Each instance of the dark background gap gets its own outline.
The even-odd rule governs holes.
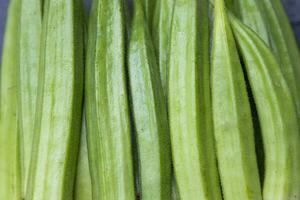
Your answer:
[[[284,5],[286,9],[292,25],[296,34],[299,46],[300,46],[300,0],[282,0]],[[0,0],[0,64],[1,62],[2,48],[4,29],[5,29],[6,13],[7,8],[8,4],[8,0]],[[86,8],[87,7],[88,8],[90,4],[90,0],[84,0]]]

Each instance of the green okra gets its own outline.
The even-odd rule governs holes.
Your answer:
[[[260,2],[262,10],[261,12],[263,13],[266,20],[272,50],[276,57],[280,65],[285,79],[286,79],[288,86],[291,91],[294,101],[296,105],[298,120],[298,124],[300,124],[300,62],[300,58],[299,49],[296,40],[289,22],[281,3],[279,0],[262,0],[258,2]]]
[[[21,8],[19,0],[11,0],[8,9],[6,26],[2,57],[0,81],[0,178],[0,199],[7,200],[22,200],[22,179],[21,164],[20,160],[21,156],[20,141],[20,136],[18,130],[17,95],[18,91],[17,82],[17,73],[19,62],[19,40],[20,12]]]
[[[85,118],[83,118],[80,147],[79,151],[76,180],[75,184],[74,199],[77,200],[92,200],[92,188],[90,172],[89,168],[88,151],[87,144],[86,125]]]
[[[92,193],[93,199],[118,200],[135,200],[133,169],[131,150],[131,130],[129,114],[128,97],[126,88],[125,69],[125,39],[126,33],[124,15],[124,6],[122,0],[117,0],[113,1],[107,0],[94,0],[89,21],[87,57],[85,88],[87,133],[88,151],[92,184]]]
[[[168,107],[171,133],[172,153],[176,180],[179,192],[180,199],[184,200],[195,199],[215,200],[222,199],[218,179],[218,174],[216,164],[213,137],[212,117],[210,91],[209,44],[208,0],[195,1],[185,0],[177,0],[175,3],[172,23],[170,44],[169,75]]]
[[[155,11],[152,28],[152,34],[153,42],[155,47],[160,73],[161,81],[164,92],[165,97],[167,98],[168,82],[168,64],[169,54],[170,42],[171,26],[172,18],[173,14],[174,0],[157,0],[156,4]]]
[[[263,137],[265,156],[265,174],[263,188],[263,198],[267,200],[300,199],[300,177],[299,173],[300,167],[300,145],[299,130],[297,120],[296,108],[290,91],[282,73],[279,65],[275,57],[267,45],[251,30],[235,18],[231,17],[231,25],[244,62],[248,77],[254,96]]]
[[[40,61],[40,53],[42,25],[42,2],[39,0],[21,0],[20,33],[20,62],[18,72],[18,102],[19,124],[20,137],[22,157],[21,156],[22,164],[23,188],[24,197],[26,191],[26,187],[28,178],[31,155],[32,144],[34,133],[34,121],[36,109],[36,105],[38,85],[38,73]]]
[[[223,0],[216,0],[214,12],[214,26],[212,48],[212,67],[211,71],[213,116],[215,138],[216,142],[218,164],[223,194],[225,200],[241,200],[253,199],[257,200],[262,199],[259,176],[258,171],[255,150],[253,127],[252,123],[250,107],[242,68],[228,19]]]
[[[35,123],[35,131],[30,169],[26,194],[26,199],[31,200],[45,200],[49,199],[64,200],[73,199],[73,190],[76,168],[78,148],[80,139],[82,108],[83,76],[83,40],[82,6],[80,1],[72,0],[48,0],[45,2],[42,32],[38,89],[38,94]]]
[[[156,199],[166,200],[171,198],[171,155],[169,133],[169,128],[167,118],[166,104],[159,74],[159,69],[156,61],[154,49],[143,9],[141,0],[134,0],[133,18],[130,37],[128,59],[130,89],[131,93],[133,115],[137,144],[139,168],[140,195],[141,199],[148,200]]]
[[[160,1],[158,0],[142,0],[142,2],[143,6],[146,19],[146,24],[148,24],[150,29],[151,25],[152,27],[152,23],[154,15],[156,4],[157,1]]]

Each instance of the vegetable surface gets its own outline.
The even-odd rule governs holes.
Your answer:
[[[124,22],[124,9],[122,0],[111,1],[107,0],[97,0],[93,2],[91,14],[89,18],[89,37],[87,53],[86,84],[86,107],[88,146],[91,177],[92,179],[92,191],[93,199],[102,199],[113,200],[122,199],[131,200],[135,199],[134,188],[133,166],[132,163],[129,113],[125,77],[125,36],[126,32]]]
[[[234,18],[230,18],[234,34],[242,54],[251,88],[253,92],[258,112],[263,137],[265,154],[265,174],[263,192],[263,198],[267,200],[296,199],[300,199],[300,177],[299,173],[300,165],[300,142],[298,125],[297,120],[296,108],[293,102],[292,96],[275,57],[271,51],[261,39],[251,30]]]
[[[223,0],[215,0],[215,12],[212,53],[212,93],[214,129],[217,151],[217,156],[222,188],[225,200],[233,200],[262,199],[260,184],[256,160],[253,131],[250,107],[247,94],[244,77],[231,29],[225,9]]]
[[[140,174],[139,179],[141,187],[141,199],[147,200],[156,199],[166,200],[171,198],[171,161],[169,132],[169,128],[167,118],[166,104],[159,74],[159,70],[155,56],[154,49],[142,7],[141,0],[136,0],[134,3],[134,11],[129,44],[129,78],[135,129],[139,162],[139,170]]]
[[[76,169],[78,147],[80,138],[82,109],[83,73],[83,41],[82,6],[80,1],[66,0],[49,0],[45,1],[43,27],[42,33],[41,62],[39,73],[37,112],[35,120],[35,134],[33,144],[33,151],[30,167],[29,181],[26,195],[26,199],[31,200],[45,200],[49,199],[64,200],[73,199],[73,188]]]
[[[18,102],[19,124],[20,137],[22,157],[21,159],[22,163],[23,191],[25,194],[28,177],[31,154],[32,144],[34,133],[34,121],[36,109],[38,84],[38,72],[40,64],[40,52],[42,25],[42,2],[39,0],[22,0],[21,3],[20,47],[20,61],[18,73],[18,86],[19,90],[18,95]]]
[[[21,200],[22,196],[22,180],[20,156],[20,139],[18,130],[17,115],[17,73],[19,62],[19,44],[18,40],[19,34],[19,27],[20,11],[21,9],[19,0],[11,0],[9,4],[6,26],[1,67],[1,78],[0,82],[1,86],[0,93],[0,178],[0,200]]]
[[[218,182],[218,177],[215,159],[215,154],[213,140],[213,133],[211,109],[209,70],[209,58],[208,51],[209,47],[208,14],[208,1],[204,0],[199,1],[177,0],[175,3],[170,42],[169,79],[169,89],[168,102],[173,158],[176,180],[178,187],[180,198],[184,200],[193,199],[222,199]]]

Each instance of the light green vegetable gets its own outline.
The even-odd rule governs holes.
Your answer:
[[[208,200],[212,199],[216,200],[221,199],[221,194],[218,181],[218,177],[215,159],[215,154],[213,140],[213,132],[211,111],[209,55],[208,54],[209,45],[208,14],[208,0],[203,0],[199,1],[177,0],[175,3],[171,35],[170,43],[169,78],[169,89],[168,102],[173,158],[176,180],[181,200],[199,199]]]
[[[300,199],[300,177],[299,173],[300,167],[300,142],[296,110],[290,91],[285,80],[275,57],[263,41],[253,32],[235,18],[231,18],[232,27],[244,61],[248,77],[254,96],[262,131],[265,154],[265,174],[263,192],[263,198],[267,200]]]
[[[92,189],[90,172],[89,167],[88,153],[87,144],[86,126],[85,119],[83,119],[82,127],[81,138],[79,153],[77,168],[76,182],[75,185],[75,192],[74,199],[77,200],[92,200]]]
[[[262,199],[260,184],[256,160],[252,121],[250,107],[247,94],[244,77],[231,29],[225,9],[223,0],[215,0],[214,25],[212,53],[212,89],[213,111],[213,118],[219,170],[221,178],[222,189],[225,200],[254,200]]]
[[[17,73],[19,62],[19,44],[18,40],[19,34],[20,2],[19,0],[11,0],[9,6],[8,10],[5,35],[3,47],[3,51],[1,67],[1,73],[0,106],[0,200],[21,200],[22,196],[22,179],[20,157],[20,139],[18,130],[17,115]]]
[[[35,120],[35,132],[29,178],[26,196],[26,200],[64,200],[73,199],[73,189],[76,170],[78,148],[80,137],[82,109],[83,73],[83,41],[82,6],[80,1],[70,0],[47,0],[45,3],[42,35],[41,60],[39,75],[38,89],[37,112]]]
[[[130,88],[132,101],[133,115],[137,144],[139,167],[140,177],[139,175],[141,199],[146,200],[158,199],[166,200],[171,198],[171,154],[169,134],[169,128],[167,118],[166,104],[159,74],[159,69],[156,60],[153,46],[143,10],[141,0],[135,0],[134,5],[133,18],[131,30],[131,35],[129,45],[129,72]]]
[[[260,2],[262,6],[262,11],[261,11],[264,15],[268,27],[269,35],[271,42],[271,46],[274,53],[279,63],[285,79],[286,79],[288,86],[291,91],[294,101],[296,105],[298,120],[298,124],[300,124],[300,61],[300,56],[299,51],[296,40],[290,25],[287,17],[279,0],[262,0],[258,2]]]
[[[124,21],[124,8],[122,0],[117,0],[113,1],[107,0],[97,0],[93,2],[91,14],[89,18],[89,31],[87,55],[86,82],[86,113],[88,149],[89,154],[90,170],[92,181],[92,191],[93,199],[116,200],[135,200],[132,157],[130,124],[129,117],[128,98],[126,89],[125,70],[125,37],[126,33]]]
[[[160,75],[163,88],[165,97],[167,98],[168,91],[168,67],[169,51],[170,45],[171,25],[173,13],[174,1],[172,0],[157,0],[153,22],[152,29],[152,36],[154,44],[156,51],[157,58],[160,71]]]
[[[36,109],[36,104],[38,84],[38,73],[40,61],[40,46],[42,27],[42,4],[40,0],[21,0],[21,9],[20,42],[20,63],[18,73],[18,85],[19,89],[18,96],[18,103],[19,123],[20,127],[19,129],[21,137],[20,140],[21,143],[22,161],[23,191],[25,194],[28,177],[33,137],[34,133],[34,121]]]

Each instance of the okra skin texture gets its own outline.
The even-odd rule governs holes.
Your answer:
[[[135,128],[135,135],[137,142],[139,169],[139,178],[141,193],[141,199],[148,200],[156,199],[166,200],[171,198],[171,154],[169,132],[169,128],[167,118],[166,104],[159,74],[159,69],[156,61],[154,49],[150,34],[142,7],[141,0],[135,0],[134,3],[133,17],[129,47],[128,59],[130,91],[132,103],[133,116]]]
[[[216,158],[214,149],[211,105],[210,92],[210,79],[209,58],[208,51],[209,47],[208,6],[208,1],[204,0],[198,1],[179,0],[175,1],[170,43],[169,78],[168,105],[171,134],[172,152],[175,175],[180,197],[183,200],[195,199],[212,200],[222,199],[218,179],[218,174],[216,164]]]
[[[215,0],[214,25],[212,48],[212,67],[211,71],[212,75],[211,79],[212,85],[212,97],[214,130],[216,143],[218,164],[224,200],[236,200],[245,199],[258,200],[262,198],[255,151],[253,127],[252,123],[250,107],[247,94],[244,77],[231,29],[227,16],[223,0]]]
[[[73,189],[75,178],[78,148],[80,139],[82,108],[83,76],[83,43],[82,8],[80,1],[66,0],[47,0],[45,4],[42,34],[41,61],[39,73],[38,94],[35,124],[35,132],[29,178],[26,199],[31,200],[45,200],[49,199],[66,200],[73,198]]]
[[[128,96],[126,91],[125,68],[125,38],[124,9],[122,0],[111,1],[107,0],[97,0],[93,2],[91,14],[89,18],[89,33],[87,55],[86,78],[86,114],[87,130],[88,150],[92,183],[92,193],[93,199],[116,200],[135,200],[133,169],[131,150],[131,130],[129,116]]]
[[[296,199],[300,199],[300,177],[299,173],[300,167],[300,151],[300,142],[296,110],[291,93],[281,71],[280,67],[275,57],[271,51],[266,45],[255,33],[240,22],[236,18],[231,18],[232,28],[244,61],[247,74],[254,96],[262,131],[265,155],[265,174],[263,188],[263,199],[269,200]]]
[[[18,102],[19,124],[20,137],[22,157],[21,159],[22,163],[23,189],[24,196],[25,194],[28,177],[31,154],[32,144],[34,133],[34,122],[36,107],[38,84],[38,72],[40,64],[40,53],[42,26],[42,4],[40,0],[21,0],[20,35],[20,62],[18,70]]]
[[[92,189],[90,172],[89,167],[88,152],[87,143],[86,122],[84,116],[83,119],[81,137],[78,159],[77,170],[76,180],[75,184],[74,199],[77,200],[92,200]]]
[[[168,88],[168,64],[170,44],[171,26],[172,21],[174,4],[175,0],[157,0],[155,8],[155,12],[153,20],[152,29],[152,34],[153,42],[155,49],[157,57],[160,73],[161,81],[164,92],[165,97],[167,100]]]
[[[17,73],[19,62],[19,43],[18,36],[19,38],[20,12],[20,0],[11,0],[8,9],[6,26],[2,57],[0,87],[1,85],[0,94],[0,178],[0,199],[7,200],[22,200],[22,177],[20,157],[20,136],[18,131],[17,114]]]
[[[281,2],[277,0],[262,0],[260,2],[263,10],[262,11],[267,22],[268,30],[271,43],[271,47],[280,65],[285,79],[286,79],[288,86],[291,91],[294,101],[296,105],[298,120],[299,125],[300,123],[300,61],[300,56],[299,51],[296,40],[291,27],[288,19],[282,6]]]

